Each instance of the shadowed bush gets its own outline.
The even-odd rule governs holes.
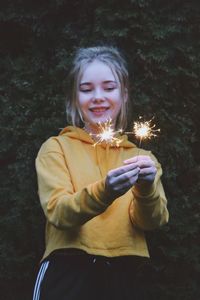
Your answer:
[[[149,283],[149,291],[150,299],[200,299],[199,281],[200,275],[200,204],[199,200],[200,180],[199,138],[200,118],[199,100],[200,42],[200,27],[199,22],[200,6],[198,1],[177,1],[169,2],[148,0],[100,1],[59,0],[43,1],[18,0],[18,1],[2,1],[2,8],[0,13],[1,65],[1,84],[0,88],[1,108],[1,155],[0,159],[1,169],[1,194],[0,209],[1,213],[0,274],[1,300],[30,299],[38,265],[44,249],[44,217],[38,200],[34,160],[42,142],[50,136],[58,134],[59,130],[67,125],[65,118],[65,95],[68,88],[67,75],[74,50],[79,47],[103,44],[118,46],[123,52],[129,63],[130,81],[131,120],[137,119],[140,114],[148,119],[155,115],[154,120],[161,130],[159,138],[143,143],[143,147],[154,152],[162,164],[164,172],[163,181],[169,202],[170,218],[169,224],[161,229],[147,234],[152,261],[143,271],[142,278]]]

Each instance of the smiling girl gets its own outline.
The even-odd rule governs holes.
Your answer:
[[[127,136],[122,136],[119,148],[104,142],[94,146],[95,134],[99,133],[99,123],[104,123],[111,118],[113,130],[125,129],[127,121],[128,87],[128,74],[125,61],[117,49],[110,47],[94,47],[77,50],[70,73],[71,93],[68,98],[67,105],[68,120],[72,125],[63,129],[59,136],[52,137],[43,144],[37,156],[36,163],[40,201],[46,217],[46,248],[43,256],[34,291],[33,299],[48,300],[97,299],[101,300],[124,299],[145,299],[143,282],[138,279],[139,268],[149,257],[144,231],[154,229],[166,223],[168,219],[167,203],[160,179],[162,173],[161,166],[151,152],[140,149],[141,155],[137,156],[138,148],[132,143],[128,141]]]

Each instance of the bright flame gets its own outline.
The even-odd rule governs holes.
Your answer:
[[[94,145],[95,146],[98,144],[105,142],[105,143],[119,147],[119,145],[123,141],[115,136],[119,133],[122,133],[122,130],[114,131],[112,123],[112,119],[108,120],[104,123],[98,123],[100,133],[96,134],[94,134],[90,133],[90,135],[95,137],[95,140],[97,140]]]
[[[151,139],[151,137],[155,137],[158,135],[155,133],[160,132],[160,129],[153,129],[157,126],[155,124],[151,124],[153,119],[152,117],[152,119],[148,121],[140,122],[141,121],[134,122],[133,129],[133,131],[131,132],[125,132],[128,134],[134,134],[140,141],[144,139]],[[141,116],[140,119],[142,118]]]

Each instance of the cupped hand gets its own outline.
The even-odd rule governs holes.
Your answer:
[[[156,169],[155,162],[148,156],[142,155],[138,155],[138,156],[128,159],[124,161],[125,166],[129,165],[136,164],[139,169],[138,182],[139,183],[153,184],[157,171],[157,167]]]
[[[118,168],[109,171],[106,178],[105,185],[105,190],[108,196],[114,199],[118,197],[119,197],[125,193],[137,182],[139,174],[140,168],[139,168],[137,163],[132,163],[130,162]]]

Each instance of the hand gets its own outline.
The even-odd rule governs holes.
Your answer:
[[[152,184],[154,181],[157,171],[155,164],[155,162],[148,156],[141,155],[134,157],[124,161],[124,164],[127,165],[132,164],[136,164],[139,168],[140,169],[138,179],[138,183],[145,184]]]
[[[139,174],[140,169],[136,163],[127,163],[129,164],[123,166],[116,169],[114,169],[108,172],[105,183],[105,190],[108,195],[108,197],[114,198],[114,199],[119,197],[125,193],[137,182]]]

